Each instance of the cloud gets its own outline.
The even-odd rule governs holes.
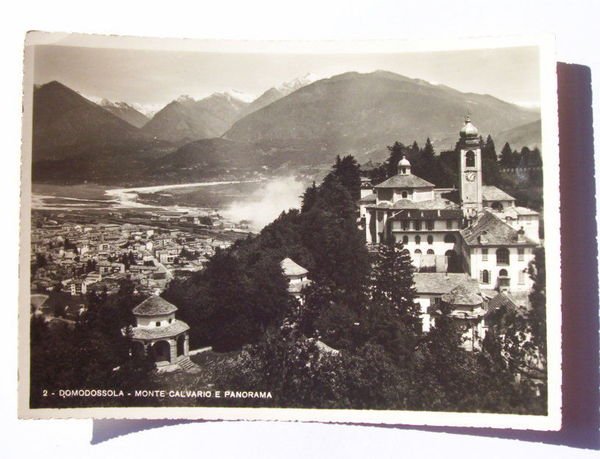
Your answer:
[[[254,192],[246,199],[242,201],[235,201],[222,211],[223,215],[227,218],[234,221],[249,220],[252,231],[258,231],[278,217],[281,212],[294,208],[299,208],[301,203],[301,196],[304,191],[306,185],[292,177],[280,177],[267,182],[264,187],[260,188]]]

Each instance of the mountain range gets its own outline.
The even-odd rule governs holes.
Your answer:
[[[434,85],[422,80],[412,79],[389,72],[378,71],[368,74],[348,73],[317,81],[298,90],[238,120],[223,137],[241,142],[257,143],[265,147],[308,141],[312,148],[317,145],[326,152],[336,153],[345,151],[361,157],[399,140],[405,143],[422,142],[429,137],[438,150],[453,148],[464,116],[469,114],[483,134],[497,134],[512,128],[536,121],[539,117],[539,113],[503,101],[489,95],[463,93],[443,85]]]
[[[149,120],[130,103],[101,101],[97,104],[58,82],[50,82],[34,90],[33,137],[34,180],[72,183],[83,180],[142,183],[160,180],[176,181],[268,170],[282,166],[297,167],[330,163],[335,154],[354,154],[360,162],[383,160],[387,155],[386,147],[395,141],[423,143],[428,136],[438,151],[453,148],[465,115],[469,114],[483,136],[492,135],[499,149],[505,138],[516,149],[539,144],[539,111],[523,108],[488,95],[469,93],[384,71],[363,74],[351,72],[319,80],[309,75],[268,90],[250,104],[227,93],[217,93],[198,101],[185,95],[169,103]]]
[[[125,102],[112,102],[106,99],[102,99],[98,104],[104,109],[132,125],[138,128],[142,127],[151,119],[129,104]]]

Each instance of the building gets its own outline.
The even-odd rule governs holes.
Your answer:
[[[150,353],[153,357],[158,368],[163,370],[172,369],[185,365],[189,359],[189,338],[188,334],[189,326],[184,322],[175,317],[177,307],[158,296],[151,296],[135,307],[132,311],[136,320],[136,326],[131,329],[132,353],[145,354]]]
[[[401,242],[410,253],[416,269],[421,272],[464,272],[477,281],[481,289],[514,292],[528,291],[532,286],[527,272],[528,266],[534,257],[534,248],[540,245],[539,230],[539,213],[530,209],[516,206],[514,197],[494,186],[484,186],[478,130],[467,117],[459,135],[459,177],[458,190],[436,188],[433,184],[413,174],[410,162],[404,157],[398,162],[398,174],[371,188],[365,180],[361,182],[360,214],[367,244],[377,244],[389,241]]]
[[[429,331],[443,302],[451,307],[451,315],[463,325],[466,349],[478,349],[487,329],[486,316],[490,307],[489,302],[500,295],[514,304],[525,305],[532,283],[527,269],[534,258],[534,249],[540,245],[539,212],[516,205],[516,199],[496,186],[483,185],[482,161],[478,129],[467,118],[459,134],[458,151],[459,170],[458,190],[442,189],[412,173],[410,162],[404,157],[399,161],[397,174],[374,186],[366,180],[361,180],[360,225],[364,229],[366,242],[369,246],[392,241],[400,243],[410,252],[415,271],[416,300],[420,305],[423,331]]]
[[[302,290],[312,282],[308,278],[308,270],[299,265],[289,258],[286,258],[280,262],[284,277],[288,280],[289,285],[288,288],[288,292],[302,303],[304,300]]]

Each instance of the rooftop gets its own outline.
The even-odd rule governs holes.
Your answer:
[[[281,267],[285,276],[300,276],[308,274],[308,270],[307,270],[289,258],[285,258],[285,259],[281,261]]]
[[[501,292],[491,299],[488,303],[486,316],[492,315],[496,311],[504,307],[507,311],[515,311],[519,309],[519,307],[513,299],[505,292]]]
[[[443,295],[441,300],[450,305],[465,306],[472,306],[481,305],[484,301],[479,288],[478,282],[472,278],[467,282],[461,283],[454,288],[449,292]]]
[[[414,275],[415,288],[418,294],[444,295],[462,283],[470,283],[472,280],[467,273],[422,273],[416,272]]]
[[[472,246],[515,246],[519,245],[526,246],[533,246],[538,245],[523,235],[519,240],[518,231],[513,228],[490,212],[486,211],[479,214],[474,223],[467,228],[460,231],[465,244]]]
[[[398,174],[393,176],[381,183],[375,186],[376,189],[395,188],[434,188],[435,185],[419,177],[412,174],[403,175]]]
[[[482,188],[482,197],[483,201],[513,201],[516,199],[510,195],[497,187],[493,186],[484,185]]]
[[[365,196],[359,200],[359,204],[367,203],[376,202],[376,198],[377,198],[375,193],[371,193],[371,194]]]
[[[138,339],[145,340],[166,338],[175,336],[187,331],[190,327],[184,322],[176,319],[174,322],[166,326],[158,327],[134,327],[132,330],[132,339]]]
[[[409,199],[399,199],[393,203],[387,202],[381,202],[369,207],[376,207],[382,209],[403,209],[426,210],[447,210],[449,209],[460,210],[459,206],[453,202],[449,200],[437,196],[433,199],[421,201],[413,201]]]
[[[145,300],[135,307],[132,311],[134,315],[145,316],[156,316],[169,314],[177,311],[177,307],[165,300],[159,296],[151,296]]]

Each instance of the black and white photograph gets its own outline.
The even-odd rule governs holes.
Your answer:
[[[560,429],[560,293],[558,159],[555,64],[551,44],[546,38],[461,40],[437,42],[252,42],[179,40],[30,32],[26,40],[22,161],[19,410],[23,418],[74,417],[162,418],[275,419],[503,427],[553,430]]]

